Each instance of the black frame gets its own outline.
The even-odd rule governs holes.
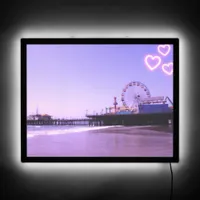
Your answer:
[[[21,162],[84,162],[94,162],[92,163],[101,162],[108,162],[112,163],[113,162],[117,163],[122,162],[127,162],[150,163],[148,162],[159,163],[173,162],[175,163],[179,162],[179,39],[177,38],[70,38],[66,39],[62,38],[22,38],[21,41]],[[173,85],[173,104],[174,110],[173,115],[174,125],[173,153],[173,157],[27,157],[27,122],[26,124],[27,116],[27,94],[26,96],[27,89],[26,84],[27,80],[26,61],[26,47],[30,44],[169,44],[173,45],[174,51],[173,58],[174,62]]]

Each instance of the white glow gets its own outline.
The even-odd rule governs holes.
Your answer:
[[[9,143],[11,147],[12,162],[15,168],[20,171],[31,174],[41,173],[46,174],[51,174],[54,172],[65,174],[75,174],[88,172],[89,173],[100,173],[108,174],[119,173],[131,170],[134,173],[138,174],[138,172],[147,173],[157,172],[163,168],[163,164],[141,164],[137,163],[131,164],[126,163],[122,164],[121,163],[111,164],[80,164],[48,163],[50,164],[38,163],[20,163],[20,140],[21,136],[20,129],[20,68],[21,65],[20,60],[20,38],[54,38],[79,37],[83,38],[92,37],[138,37],[140,38],[145,37],[149,38],[150,37],[156,38],[167,37],[167,38],[174,37],[178,37],[180,40],[180,93],[180,134],[179,138],[180,142],[180,163],[176,164],[173,164],[173,167],[178,169],[185,163],[188,156],[189,148],[189,135],[188,128],[189,126],[187,116],[189,116],[189,104],[186,98],[187,86],[189,82],[187,78],[189,71],[188,65],[189,61],[189,56],[187,48],[190,45],[185,36],[180,30],[175,30],[171,28],[162,26],[158,27],[149,27],[143,28],[139,26],[134,29],[130,28],[114,27],[110,29],[106,28],[90,27],[88,26],[79,28],[69,27],[68,28],[54,27],[52,29],[42,26],[44,27],[29,27],[21,29],[12,39],[10,59],[10,64],[14,66],[12,69],[13,71],[13,87],[15,88],[12,100],[13,106],[13,120],[15,123],[11,128],[9,138]]]

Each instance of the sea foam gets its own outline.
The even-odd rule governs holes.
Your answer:
[[[82,132],[88,131],[97,130],[105,129],[113,127],[121,127],[119,126],[103,126],[99,127],[84,127],[78,128],[78,127],[70,129],[54,130],[48,130],[32,131],[28,131],[27,138],[32,138],[36,136],[45,135],[51,135],[68,134]]]

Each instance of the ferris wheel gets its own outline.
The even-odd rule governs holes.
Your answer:
[[[123,90],[122,94],[121,95],[121,100],[123,104],[123,106],[128,110],[132,110],[130,111],[137,110],[138,110],[138,105],[140,105],[140,104],[143,99],[151,97],[151,95],[149,89],[142,83],[137,81],[133,81],[133,82],[128,83]]]

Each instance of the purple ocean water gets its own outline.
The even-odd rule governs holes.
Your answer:
[[[173,154],[173,134],[170,127],[165,128],[161,127],[145,126],[134,126],[130,127],[118,126],[104,126],[100,127],[78,126],[27,126],[27,156],[51,156],[62,157],[77,156],[90,157],[88,156],[97,157],[105,156],[112,157],[119,157],[124,156],[143,157],[171,157]]]

